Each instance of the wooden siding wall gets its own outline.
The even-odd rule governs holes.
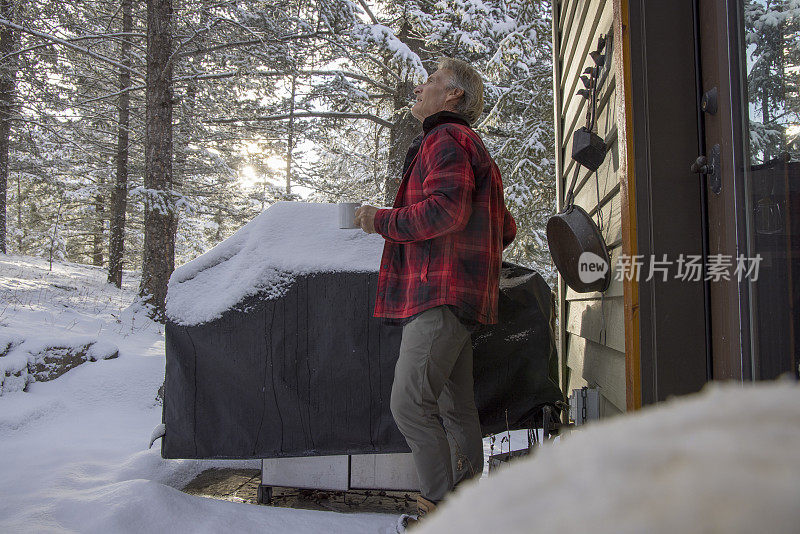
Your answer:
[[[553,0],[554,85],[558,208],[561,209],[577,164],[571,157],[573,131],[585,125],[587,100],[575,93],[582,87],[579,77],[585,68],[594,65],[589,53],[594,50],[601,35],[607,35],[606,63],[601,72],[598,92],[597,133],[610,148],[605,160],[598,170],[597,177],[584,168],[580,169],[575,190],[575,202],[582,207],[598,222],[598,211],[602,218],[602,233],[609,248],[613,269],[622,250],[621,203],[619,176],[620,167],[617,128],[617,99],[612,34],[613,0]],[[610,415],[626,410],[625,335],[623,284],[614,279],[602,299],[600,293],[575,293],[559,279],[560,355],[562,359],[562,387],[568,396],[574,388],[586,386],[598,388],[601,394],[601,414]]]

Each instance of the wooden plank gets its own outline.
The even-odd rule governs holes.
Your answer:
[[[553,111],[554,117],[554,139],[556,147],[561,146],[562,132],[562,126],[563,122],[560,119],[561,101],[560,86],[561,69],[557,54],[558,47],[560,42],[561,36],[553,22],[552,34],[553,44],[553,76],[552,81],[553,85],[554,107]],[[562,175],[563,163],[562,152],[556,150],[555,155],[556,160],[555,163],[557,177]],[[556,180],[556,197],[557,209],[561,209],[561,203],[563,199],[562,184],[559,180]],[[552,10],[552,20],[556,21],[556,5],[554,4]],[[563,2],[560,4],[562,9],[565,7]]]
[[[617,150],[617,152],[611,152],[612,162],[615,172],[618,167],[619,161],[618,156],[618,148],[613,146],[617,141],[618,136],[617,133],[616,125],[612,124],[607,132],[597,132],[607,147],[611,150]],[[572,149],[573,143],[572,134],[571,132],[566,141],[567,145],[559,155],[564,159],[563,172],[562,176],[572,178],[575,168],[578,164],[572,157]],[[582,185],[588,172],[589,171],[582,167],[576,193]],[[604,160],[603,164],[608,164],[607,160]]]
[[[565,1],[558,2],[560,15],[559,17],[558,30],[561,35],[565,35],[569,32],[570,28],[574,21],[576,6],[582,2],[579,0],[563,0]],[[560,47],[554,47],[554,48],[560,55]],[[556,20],[555,16],[552,20]]]
[[[615,186],[614,177],[618,177],[617,169],[619,165],[617,134],[615,127],[603,141],[610,149],[604,161],[598,169],[598,177],[594,178],[594,174],[584,167],[580,166],[578,172],[578,176],[573,193],[576,199],[580,199],[579,204],[586,209],[595,207],[597,199],[597,181],[602,178],[607,185],[600,185],[601,201]],[[576,161],[570,158],[568,162],[562,164],[565,169],[557,182],[557,186],[560,187],[561,193],[558,198],[560,211],[566,199],[575,171],[575,167],[579,165]],[[592,193],[595,203],[589,203],[584,197]],[[593,181],[594,188],[586,192],[585,188]]]
[[[578,3],[577,9],[568,22],[569,30],[562,35],[564,41],[559,52],[559,56],[565,73],[581,64],[588,51],[585,47],[601,17],[606,0],[585,0]],[[565,86],[562,79],[562,90]]]
[[[583,126],[586,121],[586,99],[577,94],[579,89],[583,89],[583,83],[576,79],[579,83],[569,92],[564,93],[562,100],[563,104],[561,110],[561,115],[564,120],[565,127],[570,130],[576,127],[576,123]],[[598,111],[602,108],[609,99],[610,92],[616,89],[615,76],[614,60],[612,56],[606,55],[606,66],[600,71],[600,75],[597,83],[598,87]],[[586,66],[595,64],[590,57],[587,57],[585,61]],[[577,73],[573,73],[579,78],[583,70],[582,66]]]
[[[610,250],[610,254],[612,274],[612,279],[608,289],[602,294],[599,292],[579,293],[567,287],[566,301],[588,300],[599,300],[603,294],[606,298],[617,297],[621,297],[624,295],[623,288],[623,282],[617,280],[613,273],[622,252],[621,247],[617,246]]]
[[[562,78],[562,89],[565,94],[572,94],[577,90],[578,78],[586,66],[595,66],[588,54],[597,47],[597,38],[602,34],[608,34],[611,28],[613,17],[612,1],[604,2],[602,6],[593,1],[591,5],[593,10],[586,16],[578,38],[568,46],[569,52],[562,62],[562,66],[565,74]]]
[[[566,348],[565,313],[566,307],[565,302],[566,286],[563,279],[559,274],[557,281],[558,300],[557,305],[558,333],[557,337],[559,365],[559,383],[566,400],[567,384],[569,379],[568,368],[566,362]],[[556,29],[556,7],[554,3],[552,14],[553,26],[553,81],[555,136],[555,146],[560,146],[561,140],[561,129],[562,121],[560,120],[561,104],[560,81],[561,71],[560,67],[561,63],[558,54],[562,34]],[[560,176],[563,168],[562,153],[556,150],[556,176]],[[561,190],[562,184],[557,179],[556,184],[556,205],[560,209],[563,194]],[[570,7],[574,11],[577,2],[573,2]],[[566,8],[562,1],[561,8]]]
[[[610,196],[610,200],[603,200],[600,211],[601,215],[600,220],[603,224],[598,224],[605,242],[609,247],[614,246],[621,241],[622,236],[621,217],[621,209],[622,201],[619,192],[619,183],[612,192],[613,196]],[[587,210],[597,224],[598,220],[595,209]]]
[[[592,0],[588,1],[577,2],[578,6],[575,12],[571,14],[569,22],[569,30],[562,35],[562,43],[559,52],[559,57],[561,61],[564,72],[568,72],[568,68],[571,63],[579,44],[580,38],[585,22],[591,13],[596,11],[604,0]]]
[[[608,199],[619,183],[617,168],[619,164],[617,150],[616,135],[613,140],[609,140],[610,149],[603,163],[598,169],[597,176],[584,167],[580,169],[574,193],[576,203],[589,211],[594,209],[598,204],[598,197],[602,206],[603,199]]]
[[[600,417],[604,419],[618,415],[625,413],[623,411],[612,403],[604,396],[600,394]]]
[[[583,354],[571,348],[574,343],[573,338],[577,338],[577,336],[568,335],[565,359],[568,370],[568,376],[569,380],[566,389],[566,394],[569,395],[574,389],[591,386],[582,376],[583,368]]]
[[[567,381],[565,387],[565,392],[568,397],[574,389],[579,389],[583,387],[589,387],[589,385],[585,379],[581,376],[582,372],[582,358],[578,364],[572,364],[578,366],[574,369],[572,365],[567,365]]]
[[[613,51],[618,100],[617,120],[619,136],[622,140],[619,149],[621,162],[619,171],[620,183],[620,193],[622,200],[623,252],[629,255],[637,255],[636,192],[633,180],[634,158],[634,137],[632,128],[633,120],[630,30],[628,12],[628,2],[624,0],[613,0],[614,11],[613,34],[615,45]],[[639,322],[639,283],[632,280],[626,280],[624,284],[625,322],[628,327],[626,335],[626,360],[627,410],[638,410],[642,406]]]
[[[621,241],[622,230],[621,219],[621,201],[619,193],[619,183],[613,185],[613,187],[606,195],[605,197],[601,197],[600,208],[600,217],[598,222],[597,211],[597,202],[596,197],[591,197],[588,193],[575,200],[575,204],[585,209],[598,225],[608,247],[614,246]],[[597,187],[593,173],[584,183],[592,182],[589,187],[596,188],[587,190],[593,193]]]
[[[597,125],[596,132],[605,142],[608,147],[614,138],[616,138],[616,114],[615,107],[606,105],[598,109]],[[569,173],[574,164],[572,157],[573,135],[575,130],[585,125],[585,121],[581,120],[569,125],[563,124],[562,144],[562,156],[566,162],[564,167],[565,172]],[[612,91],[608,96],[613,99],[616,91]]]
[[[612,76],[602,82],[598,100],[597,117],[596,122],[598,134],[603,138],[609,132],[616,119],[616,91],[614,78]],[[568,144],[572,138],[572,133],[577,129],[586,125],[586,110],[587,100],[576,95],[563,116],[563,129],[564,135],[560,146],[566,150]],[[571,95],[563,95],[564,99]]]
[[[597,172],[593,173],[583,168],[581,170],[586,172],[579,178],[580,190],[576,186],[575,202],[585,208],[590,207],[594,210],[598,204],[602,207],[604,199],[608,200],[613,193],[619,188],[617,143],[612,141],[610,149],[603,164],[599,167]]]
[[[564,25],[567,13],[571,4],[575,4],[575,2],[570,2],[566,0],[553,0],[553,19],[554,29],[560,33],[564,30]]]
[[[566,328],[567,332],[604,345],[623,353],[625,349],[624,331],[625,333],[623,301],[620,297],[612,297],[599,301],[568,301],[567,306],[567,321]],[[603,327],[605,327],[605,335],[601,336]]]
[[[602,395],[620,411],[624,411],[626,407],[625,364],[625,355],[620,352],[578,336],[570,336],[568,361],[573,374],[578,375],[591,387],[597,387]]]

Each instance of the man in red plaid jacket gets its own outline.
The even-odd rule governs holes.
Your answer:
[[[396,422],[411,448],[421,485],[418,509],[420,517],[436,508],[437,503],[461,481],[481,474],[483,467],[482,435],[473,394],[471,330],[480,324],[497,323],[501,251],[516,237],[516,222],[505,207],[500,172],[477,134],[468,126],[480,116],[483,106],[483,83],[477,72],[464,62],[444,58],[435,73],[413,91],[417,98],[411,113],[424,124],[420,143],[413,145],[406,160],[406,167],[392,210],[363,206],[356,212],[357,223],[367,232],[379,232],[386,241],[380,265],[375,315],[404,325],[392,391],[391,409]]]

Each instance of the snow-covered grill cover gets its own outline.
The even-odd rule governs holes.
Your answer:
[[[272,206],[211,251],[177,269],[171,278],[167,297],[166,372],[163,414],[166,430],[161,451],[164,458],[269,458],[320,455],[409,452],[392,418],[388,404],[402,330],[372,317],[383,238],[356,230],[339,230],[336,204],[281,202]],[[551,306],[550,289],[538,273],[504,263],[501,282],[500,323],[473,334],[475,393],[484,434],[526,427],[542,405],[562,399],[557,383],[557,357],[550,321]]]

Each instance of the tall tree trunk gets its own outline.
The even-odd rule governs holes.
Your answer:
[[[165,321],[165,304],[168,280],[174,269],[175,221],[174,200],[172,196],[172,64],[170,60],[172,47],[171,36],[173,11],[171,0],[147,0],[148,25],[147,30],[146,128],[145,145],[145,215],[144,220],[145,232],[143,256],[142,278],[139,290],[140,298],[152,306],[151,313],[154,319]]]
[[[126,222],[128,161],[129,155],[129,117],[130,99],[128,89],[130,85],[130,71],[126,69],[120,69],[119,76],[119,85],[121,92],[118,103],[118,138],[116,158],[116,180],[111,196],[109,259],[108,282],[113,284],[121,289],[122,279],[124,248],[124,235]],[[122,0],[122,31],[127,34],[132,32],[132,0]],[[131,66],[129,37],[123,37],[120,48],[120,62],[127,67]]]
[[[51,229],[51,236],[49,255],[49,271],[52,271],[53,262],[58,238],[58,233],[60,222],[60,217],[65,198],[63,191],[59,200],[59,202],[55,222]]]
[[[402,176],[403,166],[407,152],[413,140],[422,132],[420,122],[412,116],[408,109],[409,95],[413,90],[414,84],[407,80],[397,84],[394,99],[394,114],[395,120],[390,130],[389,160],[387,167],[387,174],[384,192],[384,201],[386,206],[391,206],[395,199]]]
[[[766,83],[762,85],[762,122],[765,132],[771,120],[769,109],[769,92]],[[767,135],[764,147],[764,163],[767,163],[771,158],[771,142],[769,137]]]
[[[295,140],[294,136],[295,130],[295,119],[294,115],[295,111],[296,87],[297,76],[293,74],[291,81],[291,92],[290,107],[288,125],[287,150],[286,155],[286,194],[290,196],[291,192],[292,169],[293,153]]]
[[[197,87],[197,78],[191,78],[186,81],[186,88],[184,96],[180,101],[179,111],[180,119],[175,143],[174,172],[174,187],[180,191],[186,184],[189,148],[192,137],[193,126],[195,118]],[[202,65],[204,54],[200,53],[194,56],[191,63],[187,61],[178,65],[187,67],[182,74],[187,76],[198,74],[198,70],[192,66],[197,65]],[[206,47],[206,33],[202,32],[195,41],[195,45],[199,51]],[[202,11],[200,21],[201,28],[208,24],[208,11]]]
[[[222,239],[222,227],[224,220],[223,214],[222,210],[220,206],[218,206],[214,218],[214,222],[216,223],[215,242],[220,242]]]
[[[17,176],[17,249],[18,253],[23,254],[23,237],[24,233],[22,221],[22,192],[21,185],[22,173],[18,171]]]
[[[186,185],[189,145],[191,140],[192,132],[191,122],[193,121],[196,104],[196,80],[192,79],[187,81],[186,91],[180,107],[181,118],[178,129],[175,146],[175,155],[174,186],[179,190]]]
[[[381,167],[379,163],[380,148],[381,134],[384,127],[375,123],[374,130],[373,148],[374,148],[372,164],[372,169],[373,181],[376,188],[380,187],[383,177],[381,174]],[[378,114],[376,109],[376,115]]]
[[[0,66],[0,253],[7,253],[6,240],[7,227],[6,222],[6,206],[9,169],[10,135],[13,112],[16,73],[17,67],[17,58],[11,55],[15,47],[15,31],[4,25],[0,30],[0,55],[7,58]],[[0,0],[0,16],[7,20],[14,20],[14,5],[13,0]]]
[[[384,204],[390,207],[393,203],[402,177],[403,166],[407,152],[412,142],[422,131],[420,122],[411,115],[409,105],[415,84],[406,76],[405,80],[397,82],[393,100],[393,125],[390,130],[389,160],[387,166],[387,173],[384,191]],[[419,55],[421,59],[426,60],[422,51],[422,41],[410,37],[410,24],[405,20],[397,37],[403,42],[408,45],[411,50]]]
[[[286,187],[286,196],[291,195],[293,152],[296,141],[295,130],[296,87],[297,85],[297,75],[293,74],[291,78],[290,105],[287,132],[286,169],[285,173]],[[294,71],[298,66],[294,53],[294,48],[291,42],[288,45],[288,54],[291,59]],[[295,13],[298,20],[301,20],[303,4],[301,1],[296,4],[297,9]],[[313,57],[311,60],[313,69]]]
[[[102,191],[105,184],[105,179],[101,176],[99,179],[98,188],[100,192],[95,197],[95,226],[93,238],[92,263],[96,266],[102,267],[104,262],[103,246],[105,210],[105,200]]]

